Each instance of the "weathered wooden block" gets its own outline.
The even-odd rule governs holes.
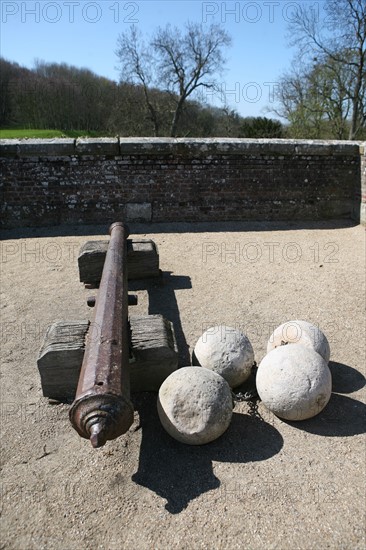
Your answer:
[[[69,401],[73,400],[78,382],[80,370],[83,358],[85,345],[85,339],[89,326],[89,321],[80,320],[76,321],[57,321],[48,327],[46,332],[37,363],[41,379],[43,394],[45,396],[62,401]]]
[[[143,316],[131,316],[129,320],[131,349],[130,368],[131,391],[157,391],[166,377],[178,367],[178,352],[172,323],[160,315],[147,315]],[[74,399],[85,348],[85,339],[91,323],[83,321],[58,321],[49,326],[46,332],[37,363],[41,379],[42,390],[44,396],[61,401],[70,401]],[[93,332],[90,337],[98,337],[97,332],[93,327]]]
[[[127,261],[128,279],[139,279],[159,276],[159,256],[157,246],[152,240],[146,239],[127,239]],[[88,241],[81,247],[78,258],[79,274],[80,281],[86,284],[94,284],[100,282],[109,241],[103,240],[101,241]]]
[[[131,342],[131,350],[132,358],[130,361],[131,392],[144,391],[158,391],[162,383],[178,366],[178,351],[174,331],[173,324],[161,315],[157,314],[156,315],[130,316]]]

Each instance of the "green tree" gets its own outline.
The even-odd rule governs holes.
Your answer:
[[[281,122],[277,120],[271,119],[264,117],[246,117],[243,121],[239,128],[239,137],[248,138],[279,138],[283,137],[283,128]]]
[[[291,45],[296,46],[303,62],[315,59],[325,78],[330,78],[333,84],[337,81],[337,93],[342,92],[338,102],[338,109],[342,106],[342,111],[347,110],[346,102],[350,104],[349,121],[349,139],[356,139],[366,124],[365,88],[366,84],[366,0],[324,0],[324,17],[320,17],[313,5],[298,5],[290,24],[291,40]],[[329,106],[336,107],[333,95],[333,86],[329,86],[329,93],[326,98]],[[327,87],[317,88],[317,94],[320,98],[326,92]]]
[[[293,64],[293,68],[281,77],[277,91],[277,99],[278,107],[272,111],[289,121],[290,125],[289,130],[291,137],[316,139],[327,138],[346,139],[349,126],[348,118],[352,108],[347,89],[349,74],[344,74],[347,70],[330,59],[325,63],[319,63],[315,59],[312,65],[307,66],[298,62]]]

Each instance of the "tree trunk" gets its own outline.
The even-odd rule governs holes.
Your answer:
[[[356,135],[357,130],[358,112],[358,97],[357,95],[352,99],[353,109],[350,128],[349,133],[349,140],[354,140]]]
[[[174,113],[170,131],[170,137],[176,137],[178,124],[179,123],[183,108],[184,102],[186,98],[186,96],[181,96],[179,99],[176,109]]]
[[[349,135],[349,140],[355,140],[358,129],[359,108],[359,104],[360,96],[363,80],[363,74],[364,62],[363,53],[361,49],[359,52],[359,56],[360,61],[358,66],[356,83],[352,99],[352,105],[353,109],[351,121],[351,125]]]
[[[143,82],[143,86],[144,92],[145,102],[149,112],[150,112],[150,116],[153,123],[154,129],[154,137],[158,137],[159,136],[159,132],[160,126],[159,124],[156,110],[150,101],[148,91],[148,89],[145,83],[146,82]]]

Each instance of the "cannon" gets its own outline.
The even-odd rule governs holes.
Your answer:
[[[75,398],[69,412],[70,422],[80,436],[90,440],[94,448],[103,446],[107,440],[115,439],[126,432],[133,422],[133,408],[130,398],[129,357],[128,300],[127,275],[127,242],[128,230],[126,225],[117,221],[110,226],[109,233],[111,237],[107,251],[91,324],[94,330],[89,330]]]
[[[81,247],[78,261],[80,281],[87,287],[99,289],[97,295],[88,297],[87,304],[94,309],[91,322],[84,319],[55,321],[47,327],[37,361],[43,395],[48,398],[50,403],[72,403],[69,415],[73,428],[84,438],[90,439],[93,446],[97,447],[127,431],[132,421],[133,410],[129,396],[130,392],[158,391],[162,383],[178,366],[178,352],[173,323],[160,314],[146,314],[128,315],[127,305],[136,305],[137,296],[127,295],[126,276],[138,290],[146,289],[151,301],[156,301],[156,294],[165,289],[165,296],[171,285],[162,286],[157,246],[153,241],[139,238],[127,239],[127,227],[118,222],[110,227],[111,241],[89,241]]]

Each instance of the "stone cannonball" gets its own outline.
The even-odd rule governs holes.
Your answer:
[[[316,326],[306,321],[300,320],[293,320],[285,323],[276,328],[270,337],[267,346],[267,353],[281,345],[294,343],[304,345],[312,348],[323,357],[327,364],[328,364],[330,356],[330,347],[327,339],[323,332]]]
[[[262,401],[267,408],[279,417],[288,420],[302,420],[310,418],[321,412],[330,399],[332,386],[331,374],[327,364],[323,358],[311,348],[298,344],[281,346],[269,352],[261,362],[258,368],[256,380],[257,390]]]
[[[240,385],[250,376],[251,370],[254,360],[254,354],[252,346],[247,336],[237,329],[221,325],[209,328],[198,340],[194,349],[194,353],[200,365],[217,373],[223,377],[228,383],[233,388]]]
[[[219,375],[209,370],[198,367],[183,367],[172,373],[162,384],[159,391],[157,405],[160,421],[167,432],[174,438],[183,443],[194,445],[206,444],[218,438],[226,431],[232,418],[233,402],[231,391],[227,382]]]

